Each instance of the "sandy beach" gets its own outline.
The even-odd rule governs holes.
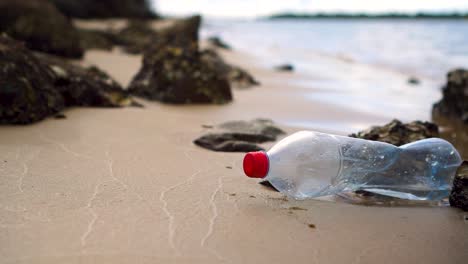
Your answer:
[[[0,237],[0,263],[288,263],[465,263],[468,258],[468,225],[466,213],[450,207],[392,207],[364,206],[317,200],[297,201],[291,200],[258,184],[256,180],[245,177],[242,168],[243,154],[212,152],[195,146],[191,141],[211,129],[202,127],[232,120],[248,120],[259,117],[272,119],[288,133],[300,130],[301,126],[285,127],[286,120],[303,119],[315,120],[316,130],[345,135],[373,125],[391,121],[386,117],[366,113],[303,98],[302,87],[293,85],[294,73],[279,73],[270,69],[255,67],[251,56],[234,51],[223,51],[222,55],[229,62],[245,68],[261,82],[260,86],[248,89],[233,89],[234,102],[224,105],[177,106],[140,100],[144,108],[122,108],[116,109],[76,108],[65,111],[66,119],[49,119],[29,126],[5,126],[0,129]],[[81,64],[96,65],[126,86],[140,67],[141,56],[128,55],[115,48],[113,52],[88,51]]]

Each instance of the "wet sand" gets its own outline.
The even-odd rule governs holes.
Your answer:
[[[67,120],[48,119],[35,125],[0,127],[0,254],[2,263],[293,263],[465,263],[468,258],[468,221],[464,220],[467,214],[449,207],[373,207],[314,200],[293,201],[265,188],[242,174],[242,154],[212,152],[193,145],[192,140],[209,130],[201,126],[235,119],[272,118],[290,133],[301,128],[284,126],[288,121],[307,118],[320,131],[346,134],[371,125],[390,121],[384,117],[304,99],[301,87],[290,84],[295,74],[273,72],[267,69],[253,68],[252,58],[243,53],[223,52],[226,59],[249,70],[263,85],[251,89],[234,90],[234,103],[218,106],[174,106],[141,100],[145,108],[104,109],[78,108],[65,111]],[[138,69],[140,57],[121,54],[118,50],[111,53],[92,51],[86,54],[85,63],[97,64],[125,86]]]

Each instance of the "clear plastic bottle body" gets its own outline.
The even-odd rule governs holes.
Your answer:
[[[363,190],[389,196],[413,200],[425,200],[438,201],[448,196],[456,169],[461,164],[461,159],[458,153],[451,144],[444,140],[435,138],[422,140],[399,147],[386,143],[333,135],[309,131],[300,131],[284,139],[267,152],[269,160],[269,170],[265,179],[282,192],[297,199],[303,199],[359,190]]]

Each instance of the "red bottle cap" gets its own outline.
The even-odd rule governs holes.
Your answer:
[[[262,151],[257,151],[259,152],[250,152],[245,155],[243,162],[243,168],[245,173],[248,177],[255,178],[263,178],[267,175],[269,168],[269,161],[268,157],[266,153]]]

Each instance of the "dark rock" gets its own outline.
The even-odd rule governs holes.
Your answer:
[[[216,151],[229,152],[245,152],[265,150],[263,148],[253,143],[242,141],[243,137],[237,137],[235,135],[228,133],[220,133],[218,134],[211,134],[205,135],[195,140],[194,143],[199,146],[208,149]]]
[[[88,68],[84,68],[80,66],[65,62],[59,58],[43,54],[35,54],[39,59],[46,64],[54,74],[54,86],[62,94],[66,106],[83,106],[106,107],[115,107],[128,106],[132,105],[132,100],[119,84],[104,72],[93,66]]]
[[[76,58],[81,58],[83,55],[83,50],[80,45],[79,36],[77,31],[69,21],[50,3],[46,0],[0,0],[0,31],[5,32],[15,39],[24,41],[26,46],[30,49],[65,57]]]
[[[86,69],[66,62],[59,58],[44,54],[35,54],[18,42],[5,36],[0,36],[0,83],[0,124],[29,124],[43,119],[59,112],[66,106],[101,106],[112,107],[130,105],[132,101],[125,91],[114,81],[101,71],[94,67]]]
[[[129,91],[133,94],[139,96],[149,99],[170,103],[182,104],[189,103],[214,103],[219,104],[228,102],[232,100],[232,96],[229,83],[224,76],[220,76],[217,71],[201,61],[198,51],[185,50],[181,48],[172,46],[162,47],[157,53],[157,56],[153,54],[153,61],[146,60],[142,68],[132,81],[129,87]]]
[[[232,49],[231,46],[224,42],[220,37],[216,36],[211,36],[213,37],[209,37],[207,40],[209,44],[217,48],[226,49],[226,50],[230,50]]]
[[[5,36],[0,36],[0,77],[0,124],[27,124],[41,120],[60,111],[64,108],[64,102],[63,98],[53,85],[54,73],[45,65],[40,61],[21,43],[15,41]]]
[[[75,0],[51,0],[61,12],[70,17],[85,18],[110,18],[114,17],[135,18],[153,18],[157,17],[151,9],[149,0]]]
[[[202,51],[201,52],[202,60],[213,68],[217,70],[220,75],[225,76],[234,87],[239,88],[248,88],[252,86],[258,85],[260,84],[251,74],[237,66],[231,65],[226,63],[217,52],[211,49],[207,49]]]
[[[285,132],[279,128],[275,126],[272,120],[268,119],[255,119],[251,121],[231,121],[223,123],[218,126],[219,129],[225,130],[235,134],[236,133],[240,135],[245,137],[244,139],[240,138],[240,140],[245,140],[250,142],[261,143],[269,141],[275,141],[279,135],[285,134]]]
[[[412,85],[418,85],[420,84],[420,80],[415,77],[411,77],[408,79],[408,83]]]
[[[272,120],[262,119],[257,119],[252,121],[235,121],[227,122],[217,126],[217,131],[202,136],[194,141],[195,144],[204,148],[216,151],[233,152],[244,152],[264,150],[263,148],[257,145],[257,143],[262,143],[270,141],[275,141],[278,136],[285,133],[282,130],[274,126]]]
[[[351,137],[360,138],[370,140],[386,142],[394,145],[399,146],[415,141],[422,139],[434,137],[439,137],[438,127],[437,125],[429,122],[414,121],[410,123],[403,124],[400,120],[394,120],[389,123],[383,126],[375,126],[370,128],[370,129],[353,134],[349,135]]]
[[[283,65],[279,65],[275,67],[275,70],[280,71],[290,72],[294,71],[294,66],[291,64],[281,64]]]
[[[116,36],[112,33],[108,31],[97,30],[89,29],[78,29],[79,34],[81,47],[86,50],[91,49],[105,50],[109,51],[112,50],[116,43]]]
[[[463,122],[468,123],[468,71],[463,69],[458,69],[452,71],[448,73],[447,78],[447,82],[443,89],[443,98],[433,106],[433,117],[437,118],[439,116],[451,117],[462,120]]]
[[[453,186],[449,199],[450,205],[454,207],[457,207],[465,211],[468,211],[468,161],[464,161],[457,171],[455,175]]]
[[[65,114],[61,113],[59,113],[55,115],[54,118],[57,119],[66,119],[67,118]]]
[[[290,210],[303,211],[307,211],[307,209],[300,207],[296,206],[293,206],[288,208]]]
[[[181,104],[192,103],[215,103],[219,104],[228,102],[232,100],[232,96],[229,83],[224,76],[221,76],[213,66],[203,61],[198,50],[198,29],[200,25],[200,17],[197,16],[177,22],[173,26],[159,32],[157,39],[154,43],[145,53],[142,67],[132,81],[129,87],[129,91],[133,94],[152,100],[156,100],[169,103]]]

